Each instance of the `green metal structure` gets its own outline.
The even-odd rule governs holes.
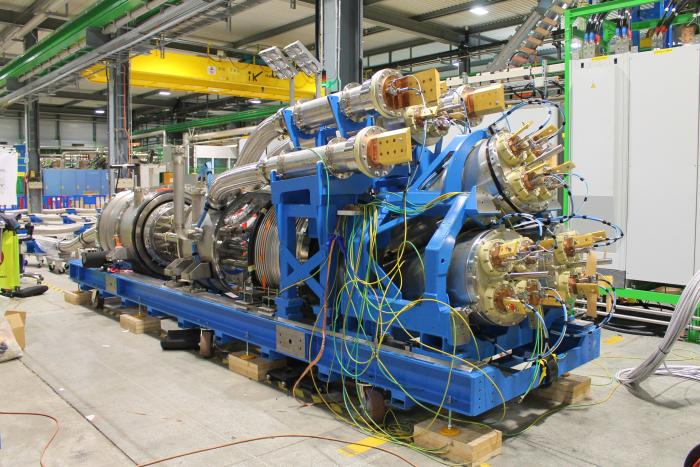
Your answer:
[[[157,131],[164,131],[168,133],[180,133],[190,129],[214,127],[236,122],[242,122],[259,120],[271,115],[284,106],[280,105],[272,105],[231,113],[226,115],[216,116],[201,119],[175,123],[156,128],[151,128],[134,131],[134,135]]]
[[[100,0],[73,19],[63,25],[41,41],[0,69],[0,87],[5,87],[8,78],[17,78],[41,65],[76,44],[85,40],[87,28],[101,28],[132,11],[143,6],[148,2],[144,0]],[[66,57],[67,61],[71,57]]]
[[[593,14],[607,12],[657,3],[649,0],[612,0],[612,1],[565,10],[564,16],[565,40],[565,99],[564,110],[566,122],[570,122],[570,86],[571,46],[574,35],[573,23],[577,18],[589,16]],[[673,305],[677,303],[680,295],[630,288],[616,289],[617,296],[620,298]],[[632,30],[638,30],[648,29],[655,26],[658,20],[651,19],[632,23]],[[689,329],[687,337],[690,342],[700,343],[700,330]],[[564,134],[564,161],[570,161],[570,148],[568,135]],[[687,23],[693,14],[678,15],[673,24]],[[569,202],[568,195],[565,195],[562,204],[564,213],[569,213]],[[700,308],[695,314],[700,318]]]

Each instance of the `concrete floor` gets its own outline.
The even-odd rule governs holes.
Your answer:
[[[27,311],[27,346],[23,359],[0,364],[0,411],[40,411],[58,417],[62,428],[46,456],[46,466],[113,466],[132,465],[172,454],[254,436],[287,433],[325,435],[359,442],[366,436],[332,417],[329,411],[319,407],[303,407],[276,389],[251,381],[188,352],[163,352],[154,337],[123,332],[117,322],[88,308],[65,304],[61,291],[75,288],[66,276],[56,276],[43,269],[47,282],[53,286],[43,297],[12,301],[1,299],[0,310],[15,309]],[[556,413],[519,436],[506,439],[501,454],[488,462],[493,466],[630,466],[635,465],[680,466],[688,451],[700,441],[700,393],[694,383],[670,378],[655,378],[644,385],[650,396],[643,400],[618,387],[607,402]],[[197,466],[398,465],[397,459],[372,449],[350,457],[338,450],[344,446],[316,440],[282,439],[226,448],[160,464]],[[604,333],[603,357],[576,372],[594,376],[591,402],[604,400],[615,387],[605,374],[614,374],[617,369],[636,365],[656,344],[659,339]],[[0,421],[0,467],[37,465],[40,451],[53,428],[49,420],[31,417],[1,416]],[[508,421],[500,425],[508,432],[528,425],[547,406],[529,400],[509,406]],[[420,466],[439,465],[409,449],[383,444]],[[682,343],[675,348],[691,364],[700,364],[700,346]]]

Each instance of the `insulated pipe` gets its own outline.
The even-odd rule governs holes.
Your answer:
[[[131,137],[132,140],[139,140],[146,139],[152,137],[158,137],[162,138],[163,144],[166,144],[167,140],[167,134],[165,130],[157,130],[152,132],[142,133],[138,134]]]
[[[277,112],[264,120],[252,131],[243,148],[240,152],[239,157],[236,163],[236,167],[256,162],[262,157],[268,145],[278,137],[285,133],[285,125],[281,112]]]
[[[65,240],[58,242],[57,247],[60,252],[65,253],[71,253],[83,248],[93,247],[95,244],[97,231],[97,227],[95,226],[69,240]]]
[[[258,127],[252,126],[246,126],[248,127],[237,128],[226,130],[199,134],[190,136],[189,139],[190,143],[205,141],[210,141],[220,139],[227,139],[233,137],[238,137],[250,135]]]

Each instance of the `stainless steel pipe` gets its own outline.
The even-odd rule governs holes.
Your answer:
[[[273,171],[282,177],[298,177],[314,173],[317,162],[322,162],[331,174],[338,176],[354,172],[360,172],[371,177],[385,176],[394,166],[373,166],[366,157],[366,139],[385,131],[380,127],[372,126],[362,129],[355,137],[316,148],[304,149],[265,158],[256,163],[238,166],[216,178],[212,184],[208,196],[209,206],[215,209],[220,209],[236,195],[243,191],[249,191],[263,186],[267,184]]]
[[[185,181],[185,161],[184,148],[180,147],[173,147],[173,167],[174,171],[173,188],[173,197],[174,223],[175,231],[178,239],[186,240],[185,212],[185,189],[184,185]]]

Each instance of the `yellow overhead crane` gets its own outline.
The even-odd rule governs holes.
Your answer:
[[[285,101],[289,101],[289,81],[275,78],[269,67],[232,61],[224,58],[195,56],[166,51],[161,57],[161,51],[155,50],[149,54],[136,56],[130,59],[130,86],[177,91],[201,93]],[[300,72],[295,78],[295,99],[315,97],[315,80]],[[82,76],[95,83],[107,83],[105,68],[102,64],[86,69]]]

